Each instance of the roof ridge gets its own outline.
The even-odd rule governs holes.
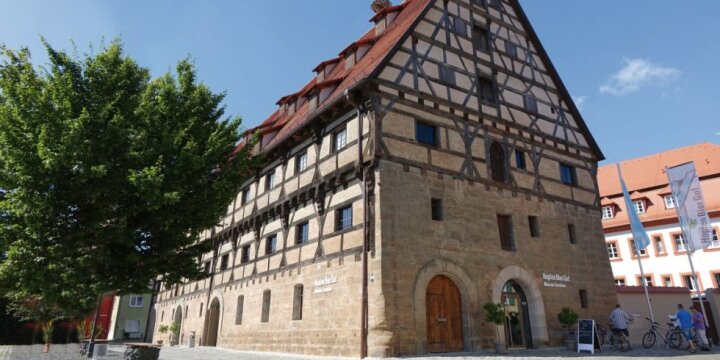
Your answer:
[[[610,167],[613,167],[617,164],[628,164],[642,161],[647,160],[653,158],[658,158],[675,153],[686,150],[708,145],[717,149],[720,150],[720,145],[708,141],[704,141],[699,143],[683,146],[652,154],[647,155],[629,159],[619,161],[604,165],[599,167],[598,170],[603,169]]]

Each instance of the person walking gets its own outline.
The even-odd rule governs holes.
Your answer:
[[[693,341],[692,331],[693,329],[693,321],[692,314],[687,310],[686,310],[682,304],[678,304],[677,307],[678,309],[676,313],[676,316],[680,324],[681,331],[683,336],[689,345],[689,349],[692,353],[696,352],[695,345]]]
[[[623,310],[619,304],[616,304],[615,308],[610,314],[609,318],[612,325],[612,331],[615,333],[622,333],[629,340],[628,322],[632,322],[632,318]]]
[[[693,325],[698,334],[698,338],[700,341],[700,348],[704,351],[710,351],[708,340],[706,336],[706,326],[704,317],[702,313],[698,311],[698,309],[694,306],[690,306],[690,311],[691,309],[692,315]]]

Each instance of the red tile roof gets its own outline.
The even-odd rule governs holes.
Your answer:
[[[318,86],[324,86],[337,85],[330,95],[319,104],[314,111],[310,112],[308,103],[297,99],[297,109],[292,113],[278,109],[257,127],[247,131],[251,133],[259,130],[264,134],[278,131],[276,135],[265,145],[261,151],[269,151],[283,141],[294,132],[343,97],[345,92],[353,89],[367,80],[378,69],[385,59],[400,42],[429,5],[431,0],[407,0],[401,4],[385,10],[400,11],[396,17],[379,36],[375,36],[374,26],[356,41],[351,44],[343,51],[363,45],[370,45],[370,49],[348,70],[344,64],[338,64],[330,73],[326,75],[322,83],[318,84],[315,77],[299,91],[283,97],[278,102],[278,106],[290,101]],[[321,67],[340,60],[332,59],[322,63],[315,68],[316,72]]]

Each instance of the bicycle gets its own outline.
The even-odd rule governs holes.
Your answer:
[[[608,324],[608,328],[612,330],[609,337],[609,343],[618,351],[623,352],[627,352],[630,348],[630,341],[621,330],[615,329],[612,328],[612,324]]]
[[[655,345],[658,336],[660,337],[667,346],[671,348],[678,348],[682,341],[682,336],[681,331],[674,323],[667,323],[669,326],[665,335],[662,334],[659,330],[663,329],[658,322],[654,322],[650,319],[646,317],[646,319],[651,323],[650,328],[644,335],[642,339],[642,345],[646,348],[650,348]]]

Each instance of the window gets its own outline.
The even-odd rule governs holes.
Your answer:
[[[207,274],[211,274],[211,263],[212,262],[208,261],[204,263],[204,272]]]
[[[454,29],[455,33],[459,35],[466,36],[468,35],[467,25],[464,20],[458,17],[454,17]]]
[[[247,204],[249,202],[250,192],[249,188],[245,188],[247,189],[243,189],[241,195],[241,206],[243,206]]]
[[[161,312],[161,317],[160,321],[162,322],[164,319],[164,311]]]
[[[586,309],[587,309],[589,305],[588,301],[587,290],[585,289],[580,289],[579,292],[580,301],[581,305],[581,308]]]
[[[523,103],[525,110],[531,113],[537,113],[538,111],[537,103],[536,99],[529,94],[524,94],[523,97]]]
[[[265,249],[265,254],[268,255],[272,254],[276,251],[277,235],[271,235],[266,238]]]
[[[484,28],[480,26],[473,26],[473,44],[476,50],[485,52],[489,52],[490,48],[490,42],[489,35],[488,31]]]
[[[530,234],[532,238],[539,238],[540,236],[539,221],[537,216],[529,216],[528,218],[529,222]]]
[[[203,315],[204,305],[201,301],[201,304],[199,310],[199,317],[202,317]]]
[[[684,285],[691,291],[695,291],[695,281],[693,280],[696,280],[694,276],[690,275],[684,275],[682,276],[684,283]]]
[[[261,316],[261,322],[265,323],[269,321],[270,312],[271,292],[270,290],[264,290],[263,295],[262,311]]]
[[[564,184],[573,186],[577,185],[577,178],[576,171],[575,167],[566,164],[560,163],[560,171],[561,179]]]
[[[249,262],[250,250],[250,245],[246,245],[241,248],[241,263],[245,263]]]
[[[526,169],[525,152],[521,150],[516,149],[515,152],[515,158],[516,168],[524,170]]]
[[[293,305],[292,320],[302,320],[303,300],[303,284],[296,284],[294,287],[293,301]]]
[[[432,198],[431,199],[431,219],[435,221],[442,221],[443,219],[443,204],[442,199]]]
[[[220,271],[223,271],[227,269],[228,267],[229,258],[229,254],[225,254],[221,256]]]
[[[515,247],[513,231],[512,226],[511,216],[507,215],[502,215],[498,214],[497,216],[498,228],[500,237],[500,241],[502,250],[511,251],[515,251]]]
[[[615,281],[615,285],[618,286],[624,286],[626,285],[625,280],[624,278],[616,278]]]
[[[275,183],[275,172],[271,172],[266,175],[265,182],[266,191],[268,191],[270,190],[274,187]]]
[[[416,141],[422,144],[433,146],[437,146],[438,144],[437,127],[432,125],[427,124],[416,120],[415,126],[416,134]]]
[[[684,238],[683,234],[681,233],[679,234],[675,234],[673,235],[674,243],[676,251],[686,251],[688,250],[687,246],[687,242]]]
[[[502,7],[502,0],[490,0],[490,7],[500,10],[499,9],[503,8]]]
[[[576,229],[574,224],[567,224],[568,234],[570,243],[575,244],[577,243],[576,233]]]
[[[662,277],[663,285],[663,286],[668,287],[673,287],[673,284],[672,277],[667,275]]]
[[[493,142],[491,145],[489,150],[491,174],[492,180],[499,182],[507,182],[505,151],[501,145],[497,142]]]
[[[485,7],[485,1],[487,0],[472,0],[471,3],[478,6]]]
[[[242,320],[244,308],[244,295],[240,295],[237,299],[236,315],[235,322],[236,325],[240,325],[242,324]]]
[[[135,308],[139,307],[143,307],[144,301],[144,297],[141,295],[132,295],[130,296],[129,307],[133,307]]]
[[[347,206],[336,210],[336,231],[340,231],[348,229],[352,226],[352,206]]]
[[[715,283],[715,288],[720,288],[720,272],[714,272],[716,273],[712,273],[712,277]]]
[[[641,214],[641,213],[645,213],[645,204],[644,200],[638,200],[633,202],[636,213]]]
[[[632,239],[629,240],[629,245],[631,249],[631,253],[633,254],[633,257],[637,257],[637,253],[639,252],[640,256],[644,256],[648,254],[647,253],[646,248],[640,249],[636,249],[636,244],[634,240]]]
[[[333,139],[332,148],[334,152],[336,152],[342,150],[347,144],[347,130],[345,126],[344,126],[339,130],[334,133],[333,134]]]
[[[713,229],[712,232],[712,241],[709,247],[720,247],[720,239],[719,239],[717,230]]]
[[[666,195],[663,197],[666,209],[672,209],[676,207],[675,200],[674,202],[674,197],[671,195]]]
[[[447,66],[447,65],[442,63],[438,65],[438,69],[439,75],[441,81],[448,84],[455,85],[456,82],[455,77],[455,71]]]
[[[296,164],[296,173],[299,173],[306,169],[308,164],[308,156],[307,151],[304,151],[298,155],[297,154],[295,166]]]
[[[495,104],[497,101],[496,90],[492,80],[484,77],[480,77],[478,81],[478,87],[480,100],[488,103]]]
[[[140,320],[125,320],[125,328],[124,332],[131,333],[135,333],[139,332],[140,324]]]
[[[653,286],[652,276],[645,275],[644,282],[643,283],[643,278],[640,276],[637,277],[637,282],[638,286],[642,286],[644,283],[644,285],[649,287]]]
[[[517,58],[517,48],[515,44],[510,41],[506,40],[505,43],[505,50],[508,56],[512,58]]]
[[[656,255],[662,255],[666,254],[666,250],[664,246],[664,243],[661,236],[654,236],[653,238],[654,248],[655,246]]]
[[[619,258],[619,256],[617,246],[615,242],[611,242],[606,244],[607,248],[608,255],[609,259],[615,259]]]
[[[613,208],[612,206],[605,206],[603,207],[602,208],[602,219],[611,219],[614,217]]]
[[[306,222],[301,223],[296,226],[296,244],[300,244],[308,242],[309,238],[309,224],[306,220]]]

